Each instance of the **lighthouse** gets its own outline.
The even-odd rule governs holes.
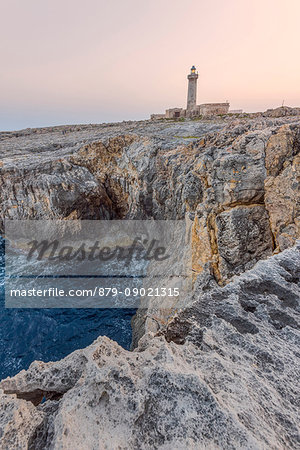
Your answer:
[[[198,74],[194,65],[193,64],[190,74],[189,73],[187,77],[188,79],[188,85],[187,106],[187,111],[190,111],[195,109],[196,108],[197,96],[197,84]]]
[[[180,119],[189,118],[187,119],[198,117],[199,119],[203,117],[208,117],[227,114],[230,106],[228,102],[222,103],[208,103],[197,105],[197,87],[198,73],[195,66],[193,65],[187,77],[188,79],[187,108],[185,109],[181,107],[175,107],[167,109],[165,114],[152,114],[151,117],[152,120],[163,119]]]

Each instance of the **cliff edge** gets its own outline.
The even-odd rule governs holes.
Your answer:
[[[272,449],[299,448],[298,426],[299,352],[300,245],[259,263],[223,288],[217,286],[205,294],[198,285],[191,306],[178,314],[158,336],[143,336],[136,351],[128,352],[106,337],[100,337],[89,347],[76,351],[61,361],[45,363],[37,361],[14,377],[1,381],[0,411],[1,449],[63,449],[79,448],[89,450],[93,448],[146,449]]]
[[[28,370],[1,382],[0,435],[2,448],[58,448],[231,449],[298,448],[297,421],[297,385],[299,369],[300,227],[300,116],[277,110],[261,114],[201,121],[152,121],[97,125],[68,126],[0,133],[0,152],[2,160],[0,171],[0,230],[5,219],[183,219],[189,225],[192,237],[193,292],[168,309],[155,297],[147,310],[141,305],[133,322],[133,352],[127,352],[106,337],[100,337],[86,349],[78,350],[57,363],[33,362]]]

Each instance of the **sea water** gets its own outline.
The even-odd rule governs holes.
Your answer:
[[[84,309],[59,308],[53,309],[33,309],[5,308],[4,289],[4,241],[0,236],[0,321],[1,325],[0,332],[0,379],[14,375],[22,369],[27,369],[33,360],[52,361],[57,361],[76,349],[83,348],[90,344],[100,335],[105,335],[119,343],[124,349],[129,349],[132,336],[131,326],[130,322],[136,310],[135,308]],[[22,261],[20,258],[20,266]]]

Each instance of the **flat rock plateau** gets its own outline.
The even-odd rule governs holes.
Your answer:
[[[0,382],[0,447],[4,449],[213,449],[295,449],[300,447],[299,425],[300,211],[300,111],[279,108],[266,113],[220,117],[209,120],[124,122],[115,124],[63,126],[0,133],[0,230],[5,219],[183,219],[191,229],[194,290],[168,309],[157,298],[146,308],[141,305],[133,321],[133,351],[127,351],[106,337],[99,337],[92,345],[74,352],[58,362],[33,362],[28,369]]]

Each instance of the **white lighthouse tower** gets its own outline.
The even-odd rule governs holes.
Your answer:
[[[187,76],[188,80],[188,85],[187,106],[187,111],[191,111],[195,109],[196,109],[197,97],[197,86],[198,72],[196,72],[196,70],[195,66],[192,66],[190,74]]]

